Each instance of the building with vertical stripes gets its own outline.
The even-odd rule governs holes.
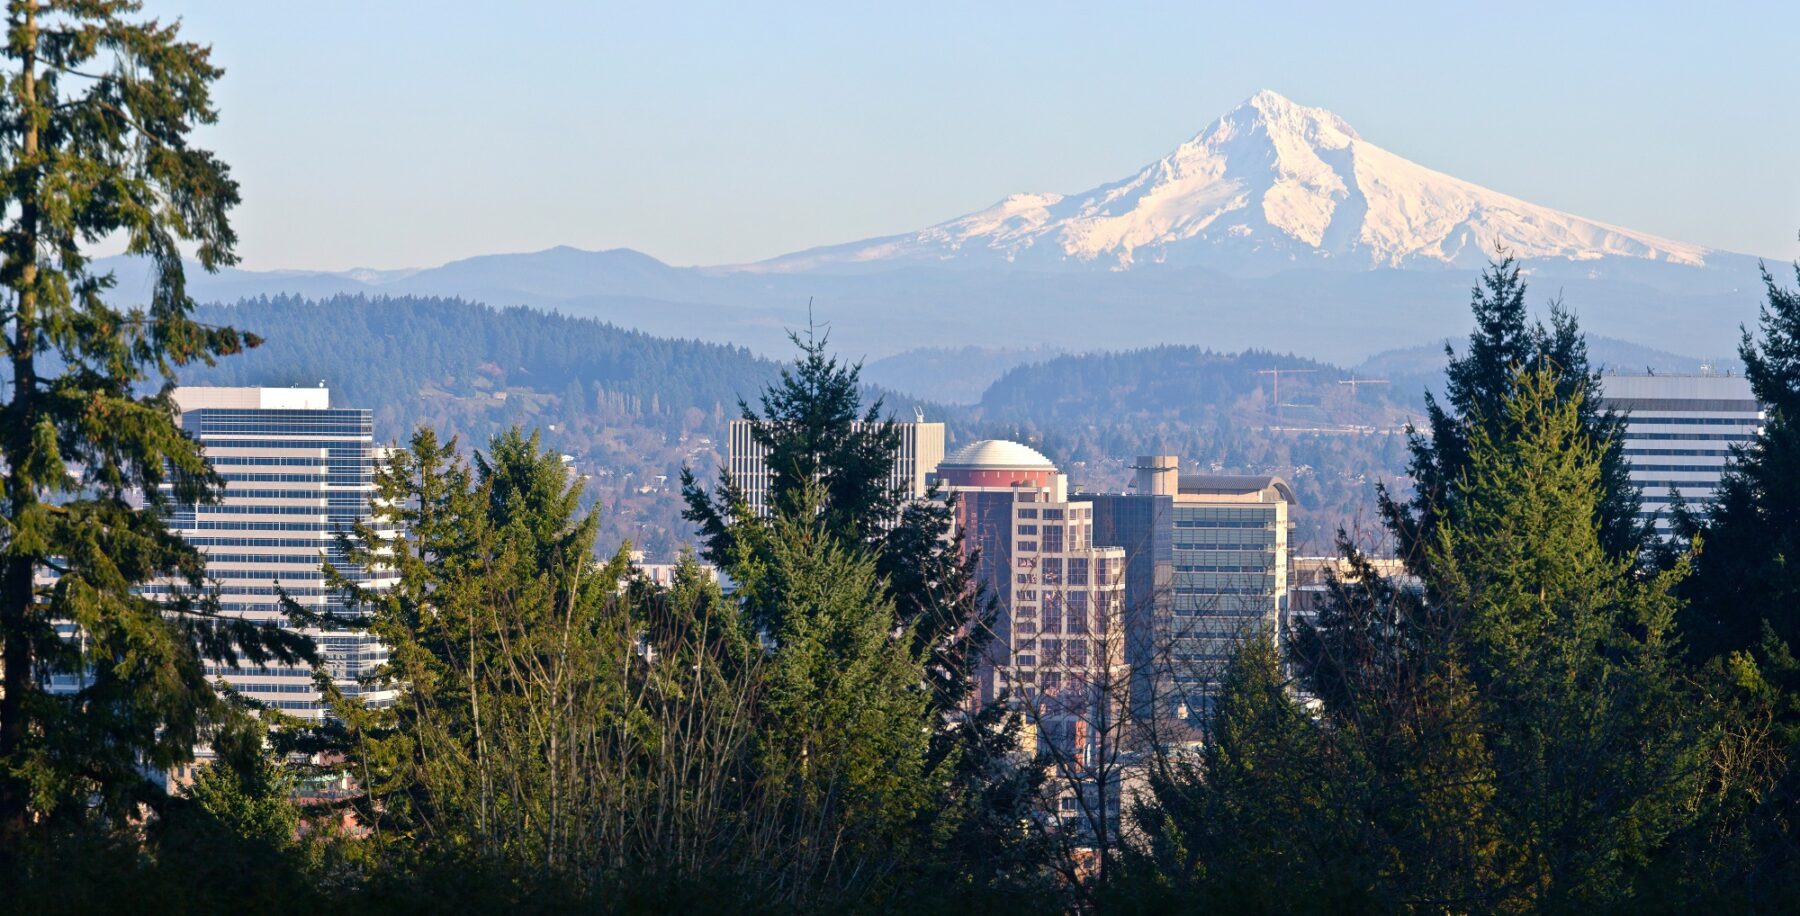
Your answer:
[[[174,392],[183,428],[199,440],[210,463],[226,483],[221,502],[173,506],[168,525],[205,555],[207,580],[217,589],[221,611],[250,619],[286,622],[280,607],[281,592],[308,609],[345,614],[344,600],[325,583],[325,562],[373,589],[394,584],[388,574],[352,569],[335,541],[356,520],[368,520],[377,466],[384,452],[376,445],[369,408],[332,407],[326,388],[239,388],[181,387]],[[228,667],[209,664],[208,673],[251,698],[299,718],[316,720],[325,716],[310,670],[303,667]],[[335,684],[348,695],[364,694],[358,680],[386,661],[386,650],[372,635],[329,629],[312,632]],[[362,695],[372,706],[393,702],[391,691]],[[151,593],[168,585],[149,585]]]
[[[900,438],[889,483],[904,501],[922,498],[927,492],[929,476],[935,472],[945,453],[945,425],[940,422],[925,422],[921,414],[914,422],[894,422]],[[728,431],[727,470],[744,493],[750,508],[760,516],[768,515],[771,475],[766,463],[767,449],[754,440],[752,422],[741,418],[731,421]],[[859,421],[854,426],[860,430],[865,425]]]
[[[1654,522],[1659,534],[1669,534],[1669,511],[1673,493],[1693,511],[1703,513],[1718,484],[1733,447],[1747,443],[1762,424],[1763,414],[1746,378],[1730,375],[1657,375],[1607,375],[1602,377],[1603,405],[1627,416],[1622,452],[1630,467],[1630,478],[1641,492],[1643,517]]]

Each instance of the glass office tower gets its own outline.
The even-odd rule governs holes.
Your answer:
[[[257,620],[284,620],[279,593],[310,609],[341,614],[347,611],[342,596],[326,586],[324,566],[327,562],[364,586],[379,588],[394,584],[390,573],[352,570],[335,541],[355,520],[368,520],[376,469],[383,452],[375,443],[370,409],[331,407],[328,389],[183,387],[174,392],[184,428],[199,439],[212,466],[225,480],[224,500],[214,505],[177,505],[170,513],[169,526],[206,555],[208,582],[218,589],[221,611]],[[297,717],[316,720],[326,715],[309,669],[302,667],[228,667],[209,664],[208,672],[249,697]],[[335,684],[349,696],[363,693],[357,681],[386,660],[386,650],[372,635],[329,628],[313,632]],[[363,696],[374,706],[393,702],[391,690]]]

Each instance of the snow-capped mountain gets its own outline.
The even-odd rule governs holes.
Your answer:
[[[1150,263],[1211,266],[1235,273],[1299,266],[1382,267],[1479,267],[1502,246],[1523,259],[1556,258],[1585,262],[1614,256],[1704,267],[1712,250],[1569,215],[1478,186],[1406,160],[1361,138],[1347,122],[1327,110],[1302,106],[1266,89],[1247,100],[1168,155],[1126,179],[1077,194],[1034,193],[1013,195],[986,209],[914,233],[808,250],[748,266],[754,271],[787,272],[924,263],[1010,264],[1032,268],[1087,267],[1122,270]]]

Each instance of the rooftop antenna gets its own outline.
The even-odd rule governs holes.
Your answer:
[[[1281,426],[1283,422],[1282,409],[1283,405],[1280,398],[1279,389],[1280,380],[1283,374],[1307,374],[1316,372],[1316,369],[1304,369],[1276,368],[1257,370],[1257,374],[1273,376],[1273,399],[1275,403],[1276,411],[1277,427]]]
[[[925,423],[925,412],[922,405],[915,405],[914,409],[916,422],[921,423]]]

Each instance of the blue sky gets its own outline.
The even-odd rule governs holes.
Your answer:
[[[1789,260],[1800,253],[1800,3],[1415,3],[1050,4],[1002,3],[518,3],[147,0],[148,14],[183,17],[188,36],[211,44],[228,72],[218,92],[223,118],[205,137],[234,167],[246,199],[236,218],[246,268],[424,267],[467,255],[568,246],[636,248],[675,264],[729,263],[926,226],[1022,191],[1078,191],[1122,176],[1165,153],[1261,87],[1338,112],[1366,139],[1430,167],[1547,206],[1684,241]]]

